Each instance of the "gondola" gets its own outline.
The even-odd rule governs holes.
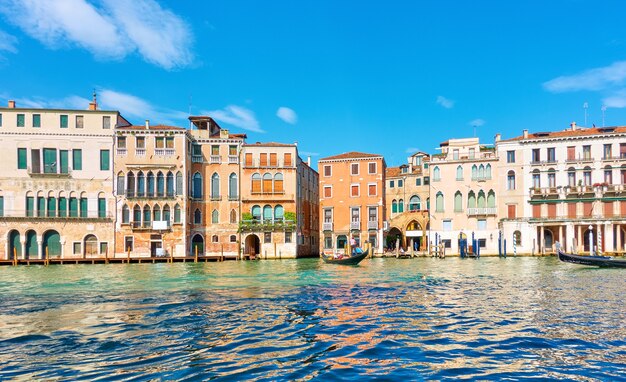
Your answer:
[[[349,257],[344,257],[336,259],[331,255],[326,255],[322,254],[322,259],[327,263],[331,264],[352,265],[356,265],[360,263],[364,259],[368,256],[369,248],[362,253],[353,255]]]
[[[560,261],[582,265],[596,266],[601,267],[615,267],[626,268],[626,260],[617,259],[612,257],[606,256],[584,256],[578,255],[568,254],[562,251],[557,251],[558,255]]]

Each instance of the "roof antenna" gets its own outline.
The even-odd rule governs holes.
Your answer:
[[[584,102],[583,106],[584,110],[584,126],[587,127],[587,116],[588,102]]]
[[[607,109],[607,108],[604,104],[601,108],[602,114],[602,127],[605,127],[605,112]]]
[[[192,105],[192,96],[190,93],[189,98],[189,102],[188,117],[191,117]],[[191,131],[192,127],[192,123],[190,119],[189,121],[189,128]]]

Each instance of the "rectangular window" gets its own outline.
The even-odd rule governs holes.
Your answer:
[[[84,121],[84,117],[81,115],[77,115],[75,119],[76,123],[76,128],[83,128]]]
[[[603,149],[603,159],[610,159],[612,156],[612,145],[610,144],[604,144]]]
[[[401,187],[403,187],[403,180],[398,180],[398,185],[399,189]]]
[[[324,239],[324,248],[327,249],[331,249],[333,248],[333,244],[332,237],[330,236],[325,236]]]
[[[82,255],[81,242],[74,242],[73,245],[73,254],[76,255]]]
[[[133,252],[134,248],[134,238],[131,236],[125,236],[124,239],[124,249],[126,253],[131,252]]]
[[[286,231],[285,234],[285,243],[292,243],[292,232],[288,231]]]
[[[330,165],[325,165],[324,168],[324,176],[326,177],[330,177],[332,173],[332,166]]]
[[[475,157],[475,150],[474,148],[470,148],[469,151],[469,159],[474,159]]]
[[[34,197],[26,197],[26,216],[29,217],[34,217]]]
[[[72,152],[73,157],[72,168],[74,170],[82,170],[82,150],[80,149],[73,149]]]
[[[452,231],[452,220],[448,219],[447,220],[443,220],[442,230],[445,231]]]
[[[4,200],[3,196],[0,196],[0,216],[4,216]]]
[[[568,146],[567,149],[567,160],[575,160],[575,146]]]
[[[214,156],[218,156],[220,155],[219,150],[219,145],[211,145],[211,155]]]
[[[271,243],[271,239],[272,233],[270,232],[265,232],[264,235],[264,243]]]
[[[541,218],[541,205],[537,204],[536,204],[532,206],[532,214],[533,218]]]
[[[449,239],[444,239],[442,240],[442,244],[443,244],[445,248],[450,249],[451,247],[451,240]]]
[[[377,170],[377,164],[374,162],[372,162],[368,164],[368,173],[371,174],[376,174]]]
[[[354,223],[360,223],[360,208],[356,207],[352,207],[354,208],[351,208],[351,222]]]
[[[368,221],[371,222],[377,222],[378,220],[377,211],[378,211],[377,207],[369,207],[368,210]]]
[[[165,148],[165,142],[164,137],[155,137],[155,148],[157,149],[161,149]]]
[[[511,150],[509,151],[507,151],[507,163],[515,163],[515,151]]]
[[[453,160],[458,160],[459,158],[459,149],[454,149],[453,152]]]
[[[109,150],[100,150],[100,170],[103,171],[108,171],[110,168],[110,154]]]
[[[267,158],[267,153],[261,153],[260,156],[260,166],[265,167],[268,165]]]
[[[145,149],[145,137],[141,136],[142,137],[136,137],[136,148],[139,149]]]
[[[61,150],[59,151],[60,169],[60,173],[63,174],[68,174],[69,172],[69,155],[68,150]]]
[[[332,210],[331,208],[328,208],[324,209],[324,216],[323,216],[325,224],[326,223],[331,223],[332,221]]]
[[[576,218],[577,216],[577,203],[569,203],[568,206],[568,217],[571,218]]]
[[[111,117],[109,116],[103,116],[103,120],[102,118],[103,124],[102,123],[103,129],[110,129],[111,125]]]
[[[421,186],[422,183],[421,178],[416,178],[416,186]]]
[[[44,173],[57,173],[57,150],[55,149],[44,148],[43,150],[44,158]]]
[[[108,253],[108,243],[106,242],[101,242],[100,245],[100,255],[107,255]]]
[[[235,145],[229,145],[229,156],[236,156],[237,154],[237,146]]]
[[[351,175],[359,175],[359,164],[357,163],[352,163],[351,166]]]
[[[351,196],[354,197],[358,197],[359,195],[359,186],[358,184],[356,185],[351,185]]]
[[[430,182],[430,178],[428,177],[424,177],[424,185],[429,185]]]
[[[486,239],[478,239],[478,242],[479,248],[486,248]]]
[[[275,167],[277,166],[277,154],[275,153],[270,153],[269,159],[270,161],[270,166]]]
[[[515,219],[516,217],[516,205],[512,204],[508,204],[510,205],[507,205],[507,217],[510,219]]]
[[[532,161],[533,163],[537,163],[540,162],[541,158],[540,153],[540,149],[532,149]]]
[[[246,153],[245,156],[245,165],[248,167],[252,166],[252,153]]]
[[[166,137],[165,140],[165,148],[168,149],[173,149],[174,147],[174,137]]]
[[[23,114],[17,114],[17,127],[24,127],[25,125],[25,115]]]
[[[605,170],[604,173],[604,183],[608,184],[609,185],[613,184],[612,177],[612,170]]]
[[[583,216],[592,216],[593,208],[593,203],[591,202],[583,202]]]
[[[487,220],[485,219],[478,219],[477,222],[477,229],[480,230],[486,230],[487,228]]]
[[[60,115],[60,128],[68,128],[68,115]]]
[[[285,167],[289,167],[292,166],[292,158],[291,153],[285,153],[284,156],[284,165]]]
[[[390,180],[389,185],[390,188],[394,188],[395,186],[395,182],[394,180]]]
[[[40,128],[41,126],[41,115],[39,114],[33,114],[32,117],[32,127],[35,128]]]
[[[327,198],[331,198],[332,196],[332,187],[330,186],[324,186],[324,197]]]
[[[121,149],[126,149],[126,137],[117,137],[117,147]]]
[[[375,184],[369,184],[368,187],[368,195],[371,196],[376,196],[377,194],[377,185]]]
[[[18,159],[18,169],[27,169],[27,149],[25,148],[19,148],[17,149]]]
[[[552,163],[556,162],[555,148],[552,147],[547,149],[547,161]]]
[[[556,207],[557,207],[555,203],[549,203],[551,204],[547,204],[547,206],[548,218],[555,219],[556,217]]]
[[[588,160],[591,159],[591,146],[589,145],[584,145],[583,148],[583,158],[584,160]]]
[[[626,143],[620,143],[620,158],[626,158]]]
[[[557,187],[556,186],[556,174],[554,173],[548,173],[548,187],[553,188]]]

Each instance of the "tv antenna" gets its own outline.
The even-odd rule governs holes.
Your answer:
[[[584,125],[586,128],[587,124],[587,116],[588,102],[584,102],[583,106],[584,110]]]

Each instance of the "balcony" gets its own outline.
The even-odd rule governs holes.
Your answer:
[[[124,195],[125,195],[127,199],[173,199],[176,197],[175,193],[155,192],[157,193],[151,192],[136,192],[133,190],[127,190]]]
[[[333,229],[333,222],[324,222],[323,225],[323,231],[332,231]]]
[[[361,228],[361,226],[360,221],[352,221],[350,224],[350,229],[353,230],[360,230]]]
[[[492,178],[491,176],[474,176],[470,179],[473,181],[483,182],[489,180],[493,179]]]
[[[155,150],[155,154],[156,156],[165,157],[171,157],[175,155],[175,149],[170,149],[164,148],[166,149],[158,148],[156,149]]]
[[[117,148],[116,151],[116,155],[120,156],[124,156],[127,155],[127,149],[125,148]]]
[[[553,159],[543,160],[531,160],[531,166],[540,166],[551,165],[555,165],[559,162],[556,159],[552,158]]]
[[[609,161],[613,162],[620,161],[626,161],[626,154],[622,154],[621,156],[604,156],[602,159],[602,161],[609,162]]]
[[[145,157],[146,155],[146,149],[144,148],[136,148],[135,151],[135,155],[139,157]]]
[[[589,156],[582,156],[584,157],[574,158],[567,158],[565,162],[568,163],[590,163],[594,161],[595,160],[593,157]]]
[[[242,220],[239,225],[239,232],[257,232],[280,231],[291,231],[295,229],[295,221],[291,220],[283,220],[279,219],[275,220],[260,220],[255,219],[251,220]]]
[[[71,177],[71,170],[69,169],[65,170],[68,172],[58,172],[59,169],[55,166],[44,166],[44,170],[43,173],[39,167],[34,169],[29,166],[27,168],[27,172],[29,176],[34,177],[39,177],[62,178],[67,178]]]
[[[201,155],[192,155],[192,162],[195,163],[203,163],[203,156]]]
[[[235,155],[229,155],[228,158],[228,163],[231,164],[238,164],[239,162],[239,157]]]
[[[211,201],[221,201],[222,199],[223,198],[219,195],[211,195],[210,198]]]
[[[238,195],[229,195],[228,197],[228,201],[235,201],[239,200],[239,199]]]
[[[377,230],[378,228],[378,222],[376,221],[368,221],[367,226],[368,230]]]
[[[25,210],[21,209],[17,210],[9,210],[5,209],[0,217],[0,221],[39,221],[58,222],[81,221],[110,221],[113,217],[113,213],[109,212],[103,213],[96,210],[85,211],[69,210],[60,211],[57,209],[49,211],[47,210]]]
[[[244,162],[244,168],[274,168],[293,167],[291,163],[285,164],[281,160],[271,161],[266,161],[262,163],[259,159],[256,159],[251,162]]]
[[[210,158],[210,163],[213,164],[220,164],[221,162],[221,156],[217,155],[211,155]]]
[[[468,208],[467,211],[467,215],[470,216],[495,216],[497,213],[497,207],[484,207],[480,208]]]

